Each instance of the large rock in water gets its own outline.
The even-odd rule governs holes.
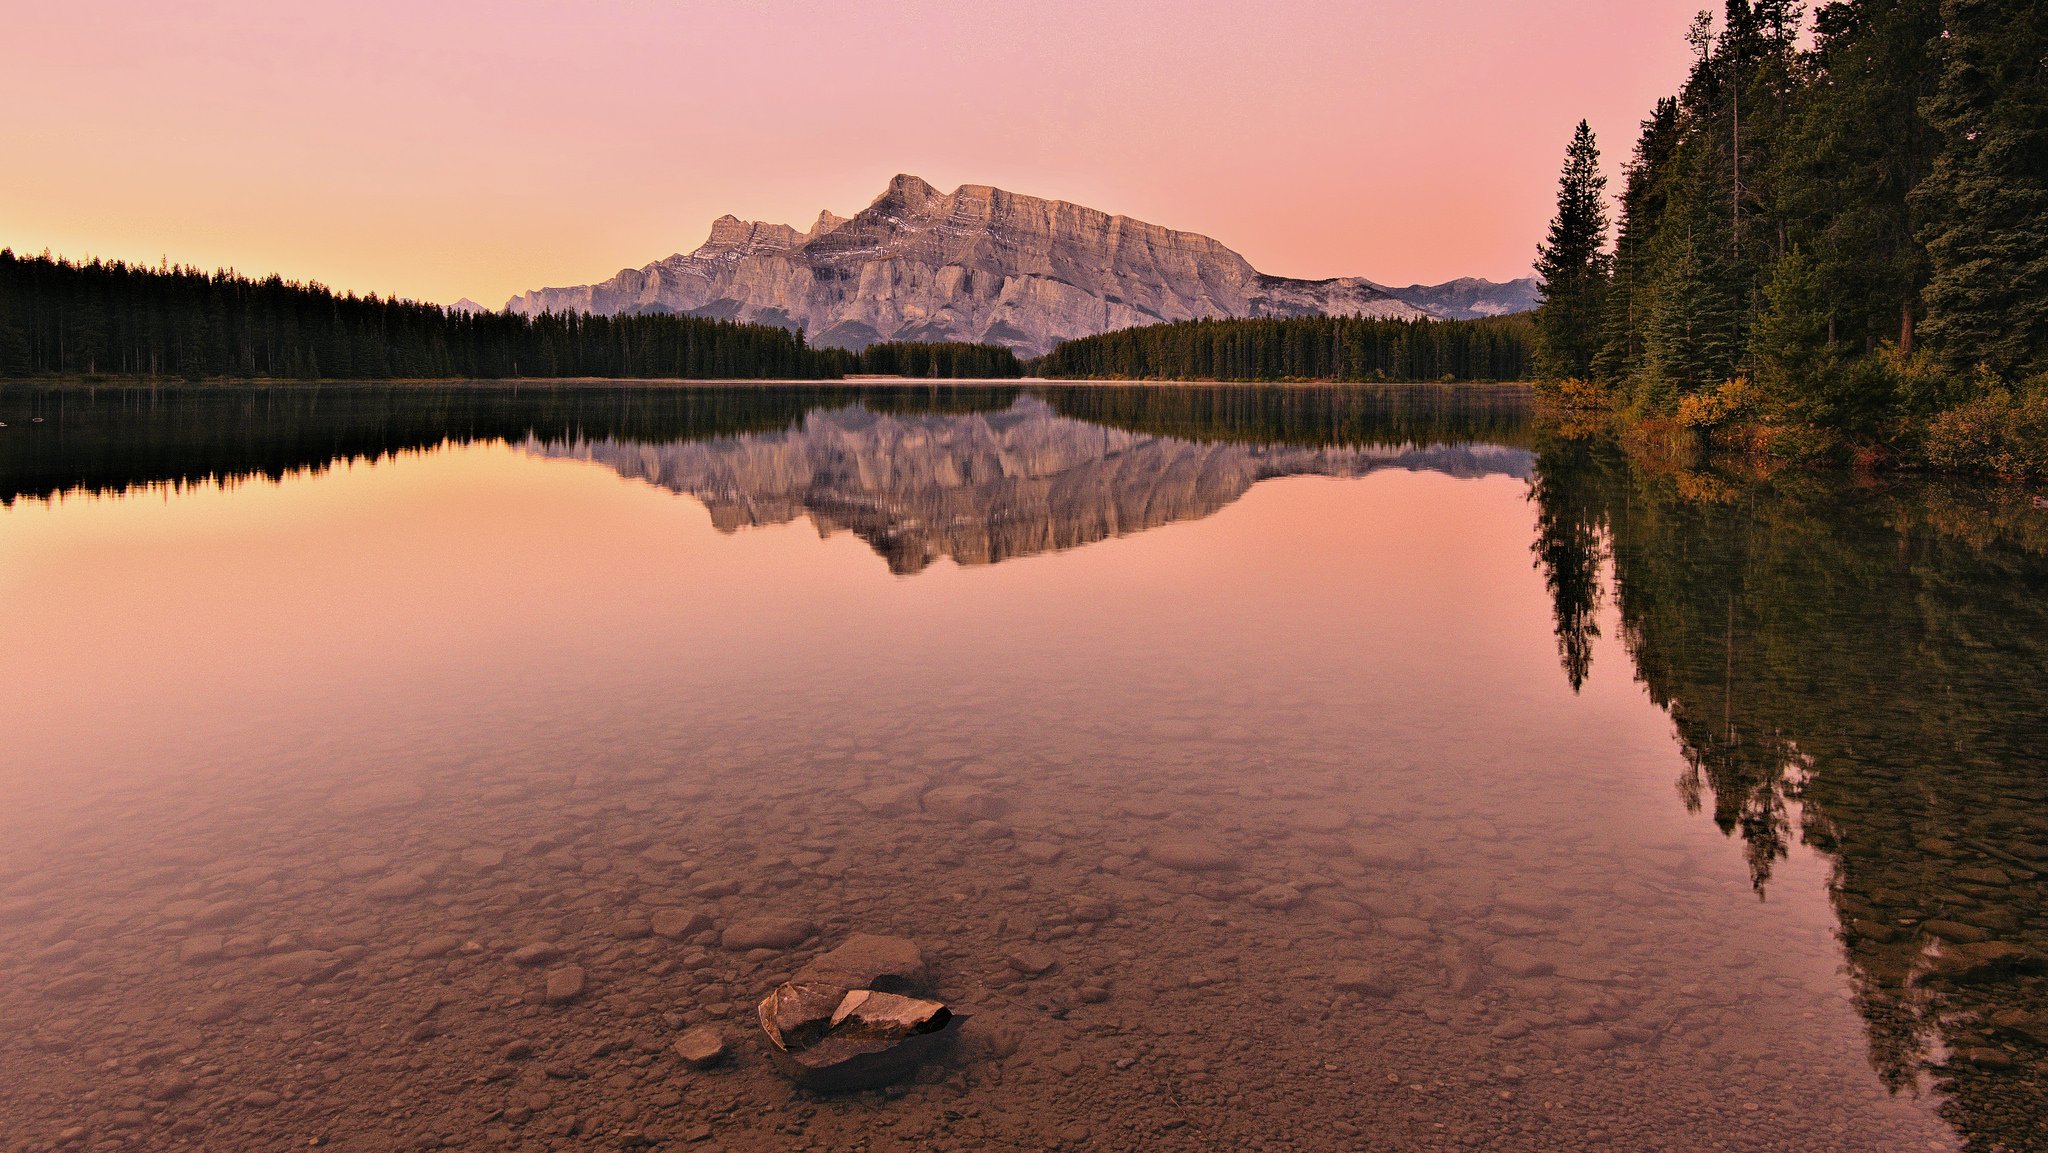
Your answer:
[[[1414,319],[1433,315],[1360,277],[1302,281],[1259,273],[1239,254],[1210,238],[1070,204],[972,184],[944,194],[915,176],[898,175],[874,202],[848,220],[823,212],[809,231],[721,216],[700,248],[591,285],[530,291],[507,302],[510,312],[679,313],[803,328],[815,346],[859,348],[883,340],[986,340],[1035,356],[1063,339],[1165,321],[1223,317],[1357,315]]]
[[[947,1042],[954,1015],[940,1002],[909,995],[925,991],[928,974],[921,949],[911,939],[857,932],[833,949],[813,959],[763,999],[757,1011],[775,1065],[803,1087],[821,1091],[840,1091],[878,1086],[904,1077]]]
[[[792,981],[777,987],[759,1004],[758,1013],[774,1064],[801,1087],[823,1092],[843,1092],[882,1086],[905,1077],[951,1039],[952,1012],[940,1002],[866,989],[848,990],[830,983],[800,983]]]

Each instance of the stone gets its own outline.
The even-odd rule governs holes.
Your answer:
[[[463,863],[479,870],[489,870],[501,867],[506,857],[506,853],[503,849],[491,847],[476,847],[461,851],[460,858]]]
[[[230,1019],[239,1012],[244,1003],[238,996],[224,994],[206,998],[192,1004],[187,1010],[187,1016],[198,1024],[216,1024]]]
[[[932,790],[923,795],[923,807],[926,812],[944,818],[965,821],[987,820],[999,815],[1003,807],[999,798],[987,790],[972,785],[947,785]]]
[[[1185,872],[1206,872],[1233,869],[1237,863],[1234,855],[1221,846],[1202,838],[1187,836],[1172,836],[1153,841],[1145,847],[1145,858],[1167,869]]]
[[[716,1026],[704,1024],[690,1027],[676,1040],[672,1048],[678,1057],[693,1068],[702,1069],[714,1066],[725,1060],[729,1052],[724,1036]]]
[[[571,965],[551,970],[546,977],[543,997],[548,1004],[560,1004],[575,1000],[584,993],[587,983],[585,971],[579,966]]]
[[[1947,945],[1935,959],[1927,975],[1957,984],[1978,984],[2007,980],[2020,973],[2039,971],[2040,959],[2024,948],[2007,942],[1985,941]]]
[[[1302,894],[1291,885],[1270,885],[1253,893],[1246,899],[1256,907],[1272,911],[1282,911],[1294,908],[1301,903]]]
[[[759,949],[788,949],[802,944],[816,934],[816,927],[810,922],[801,918],[765,916],[744,919],[733,923],[722,934],[720,942],[724,948],[736,951]]]
[[[1928,933],[1942,938],[1946,941],[1961,944],[1971,944],[1983,942],[1991,939],[1993,934],[1981,928],[1953,921],[1935,919],[1924,922],[1921,927]]]
[[[796,983],[836,983],[846,988],[866,988],[895,993],[916,993],[926,988],[927,974],[925,961],[920,947],[908,938],[855,932],[835,948],[814,958],[802,967],[792,979]]]
[[[654,910],[650,919],[650,928],[655,935],[670,939],[683,939],[710,928],[712,923],[710,917],[698,910],[673,907],[664,907]]]
[[[563,949],[555,944],[544,942],[535,942],[520,947],[512,951],[507,958],[513,964],[524,967],[535,967],[548,964],[559,959],[565,955]]]
[[[225,939],[216,933],[187,938],[181,945],[179,951],[179,961],[188,964],[204,964],[220,959],[225,953]]]
[[[1380,998],[1391,996],[1395,990],[1392,984],[1377,970],[1363,966],[1348,966],[1338,969],[1332,980],[1332,986],[1339,991],[1367,997]]]
[[[261,965],[262,971],[272,976],[295,982],[310,983],[328,976],[339,963],[334,953],[317,950],[299,950],[279,954],[266,959]]]
[[[66,1000],[88,995],[98,991],[106,985],[106,979],[101,973],[85,972],[72,974],[53,980],[44,986],[44,994],[52,998]]]
[[[1023,946],[1012,950],[1007,954],[1005,960],[1009,968],[1023,975],[1033,977],[1041,975],[1053,969],[1058,963],[1057,957],[1047,950],[1034,946]]]
[[[366,895],[375,900],[401,900],[418,895],[428,888],[427,880],[414,872],[398,872],[382,878],[370,884],[365,891]]]
[[[919,802],[925,787],[920,784],[898,784],[870,789],[855,794],[853,799],[860,808],[872,815],[890,817],[903,816],[920,811]]]
[[[757,1011],[775,1066],[803,1088],[827,1093],[880,1087],[907,1076],[948,1042],[957,1017],[943,1003],[866,989],[846,990],[820,983],[784,983],[762,1000]]]
[[[1020,855],[1033,864],[1048,865],[1056,862],[1064,853],[1063,847],[1049,842],[1029,841],[1019,841],[1016,847]]]
[[[461,937],[450,934],[439,934],[422,938],[414,943],[408,951],[408,956],[414,959],[432,959],[442,957],[461,949],[465,943]]]
[[[1074,899],[1069,911],[1070,917],[1077,922],[1091,924],[1106,922],[1115,917],[1115,907],[1109,902],[1095,897],[1081,896]]]
[[[1516,947],[1504,946],[1494,949],[1489,959],[1493,966],[1510,976],[1523,979],[1551,974],[1557,971],[1553,962]]]

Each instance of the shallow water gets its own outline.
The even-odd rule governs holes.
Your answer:
[[[1959,486],[1655,473],[1542,432],[1514,390],[1225,388],[33,391],[0,389],[0,789],[0,1146],[54,1148],[1298,1149],[2036,1149],[2048,1147],[2048,908],[2047,515],[2024,494]],[[950,1054],[889,1091],[822,1097],[794,1091],[764,1059],[752,1004],[807,959],[860,930],[915,938],[941,998],[970,1016]],[[733,1062],[693,1072],[668,1050],[681,1028],[709,1021],[728,1031]],[[801,945],[728,950],[726,929],[762,915],[805,922]],[[566,1002],[543,996],[548,972],[576,965],[586,985]],[[509,954],[538,943],[558,955],[524,967]]]

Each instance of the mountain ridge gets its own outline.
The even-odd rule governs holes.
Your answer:
[[[587,285],[531,290],[507,301],[509,312],[678,313],[802,328],[815,346],[857,348],[884,340],[961,340],[1003,344],[1027,356],[1045,352],[1060,340],[1162,321],[1255,316],[1350,315],[1406,319],[1447,318],[1520,310],[1490,303],[1488,291],[1509,288],[1471,279],[1394,291],[1357,276],[1308,280],[1268,275],[1215,239],[1071,203],[967,183],[946,194],[916,176],[898,174],[871,204],[848,218],[823,211],[808,230],[721,215],[700,247]]]

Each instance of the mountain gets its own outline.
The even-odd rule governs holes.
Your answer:
[[[507,302],[511,312],[683,313],[803,328],[814,345],[853,348],[884,340],[963,340],[999,343],[1033,356],[1063,339],[1121,328],[1183,319],[1320,314],[1420,318],[1435,314],[1358,277],[1305,281],[1262,274],[1217,240],[1065,203],[969,184],[944,194],[914,176],[898,175],[871,205],[847,219],[823,212],[808,230],[723,216],[702,246],[596,284],[529,291]]]
[[[1525,277],[1502,283],[1476,278],[1461,278],[1437,285],[1412,285],[1402,288],[1379,286],[1387,294],[1443,319],[1473,319],[1531,311],[1540,305],[1541,281],[1534,277]]]
[[[447,311],[451,313],[472,314],[488,313],[490,310],[465,296],[452,305],[447,306]]]
[[[1291,476],[1357,477],[1383,469],[1438,472],[1461,478],[1534,475],[1532,452],[1490,444],[1401,444],[1354,447],[1311,447],[1189,440],[1109,427],[1061,415],[1041,397],[1021,396],[1005,409],[981,413],[897,415],[857,405],[811,411],[789,430],[658,444],[615,439],[528,440],[522,448],[533,455],[590,461],[703,502],[715,527],[724,532],[809,518],[822,535],[850,529],[901,574],[917,573],[943,556],[971,566],[1068,548],[1214,514],[1264,479]]]

